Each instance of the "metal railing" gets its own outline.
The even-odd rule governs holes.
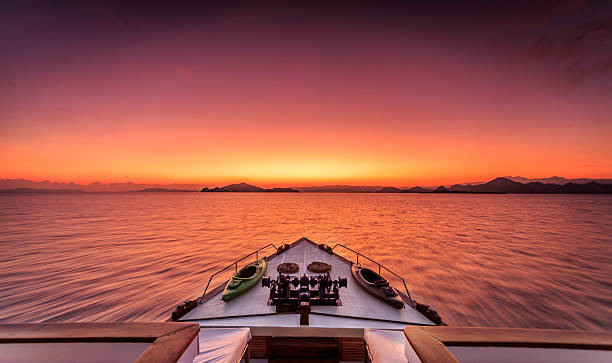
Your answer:
[[[224,268],[212,274],[210,277],[202,295],[198,300],[198,303],[200,303],[202,298],[205,296],[208,289],[213,278],[217,275],[227,270],[232,267],[235,267],[235,273],[239,272],[238,271],[238,262],[239,262],[255,254],[256,258],[255,262],[259,261],[259,251],[260,251],[271,246],[278,252],[278,248],[274,244],[270,243],[266,245],[235,261],[231,264]]]
[[[336,243],[332,249],[332,251],[336,249],[336,247],[341,247],[356,254],[356,265],[359,265],[359,257],[365,258],[378,266],[378,274],[381,275],[381,269],[383,269],[390,273],[396,277],[402,282],[406,292],[408,298],[412,307],[414,307],[414,304],[406,284],[405,280],[401,276],[385,267],[385,266],[360,253],[360,252],[354,250],[340,243]]]

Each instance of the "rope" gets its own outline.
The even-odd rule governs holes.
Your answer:
[[[299,267],[297,264],[288,262],[290,263],[282,263],[278,265],[277,270],[280,273],[287,274],[291,274],[296,273],[299,271]]]
[[[331,265],[323,262],[315,261],[308,265],[307,269],[312,272],[317,273],[326,273],[331,271]]]

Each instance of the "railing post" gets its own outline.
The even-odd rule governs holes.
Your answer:
[[[359,265],[359,253],[356,253],[356,257],[357,255],[356,260],[356,264]]]
[[[379,263],[378,267],[379,265],[379,269],[378,273],[380,276],[381,272],[381,266]]]
[[[256,251],[256,262],[260,261],[259,260],[258,255],[258,251]]]
[[[404,279],[402,277],[402,280],[405,290],[408,295],[408,297],[410,301],[411,306],[414,307],[414,304],[410,294],[408,290]]]
[[[237,260],[235,263],[235,271],[237,274]]]

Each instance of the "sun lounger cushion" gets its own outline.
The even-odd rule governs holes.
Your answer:
[[[250,328],[201,328],[199,336],[199,353],[193,360],[194,363],[239,363],[246,346],[251,339]]]
[[[418,357],[408,342],[403,333],[403,331],[381,330],[375,329],[364,329],[364,339],[373,363],[392,362],[404,363],[407,362],[420,362]]]

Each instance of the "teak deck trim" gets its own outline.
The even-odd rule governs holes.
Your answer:
[[[56,343],[109,342],[150,342],[150,346],[139,356],[136,362],[141,363],[147,362],[158,363],[174,363],[178,360],[198,334],[200,328],[199,324],[187,323],[149,323],[128,322],[124,323],[57,323],[15,324],[0,324],[0,344],[15,343]]]
[[[404,327],[404,334],[422,362],[438,362],[442,363],[459,362],[455,357],[446,346],[489,347],[553,348],[562,349],[607,350],[612,350],[612,333],[563,330],[537,329],[491,328],[426,326],[428,327]]]

